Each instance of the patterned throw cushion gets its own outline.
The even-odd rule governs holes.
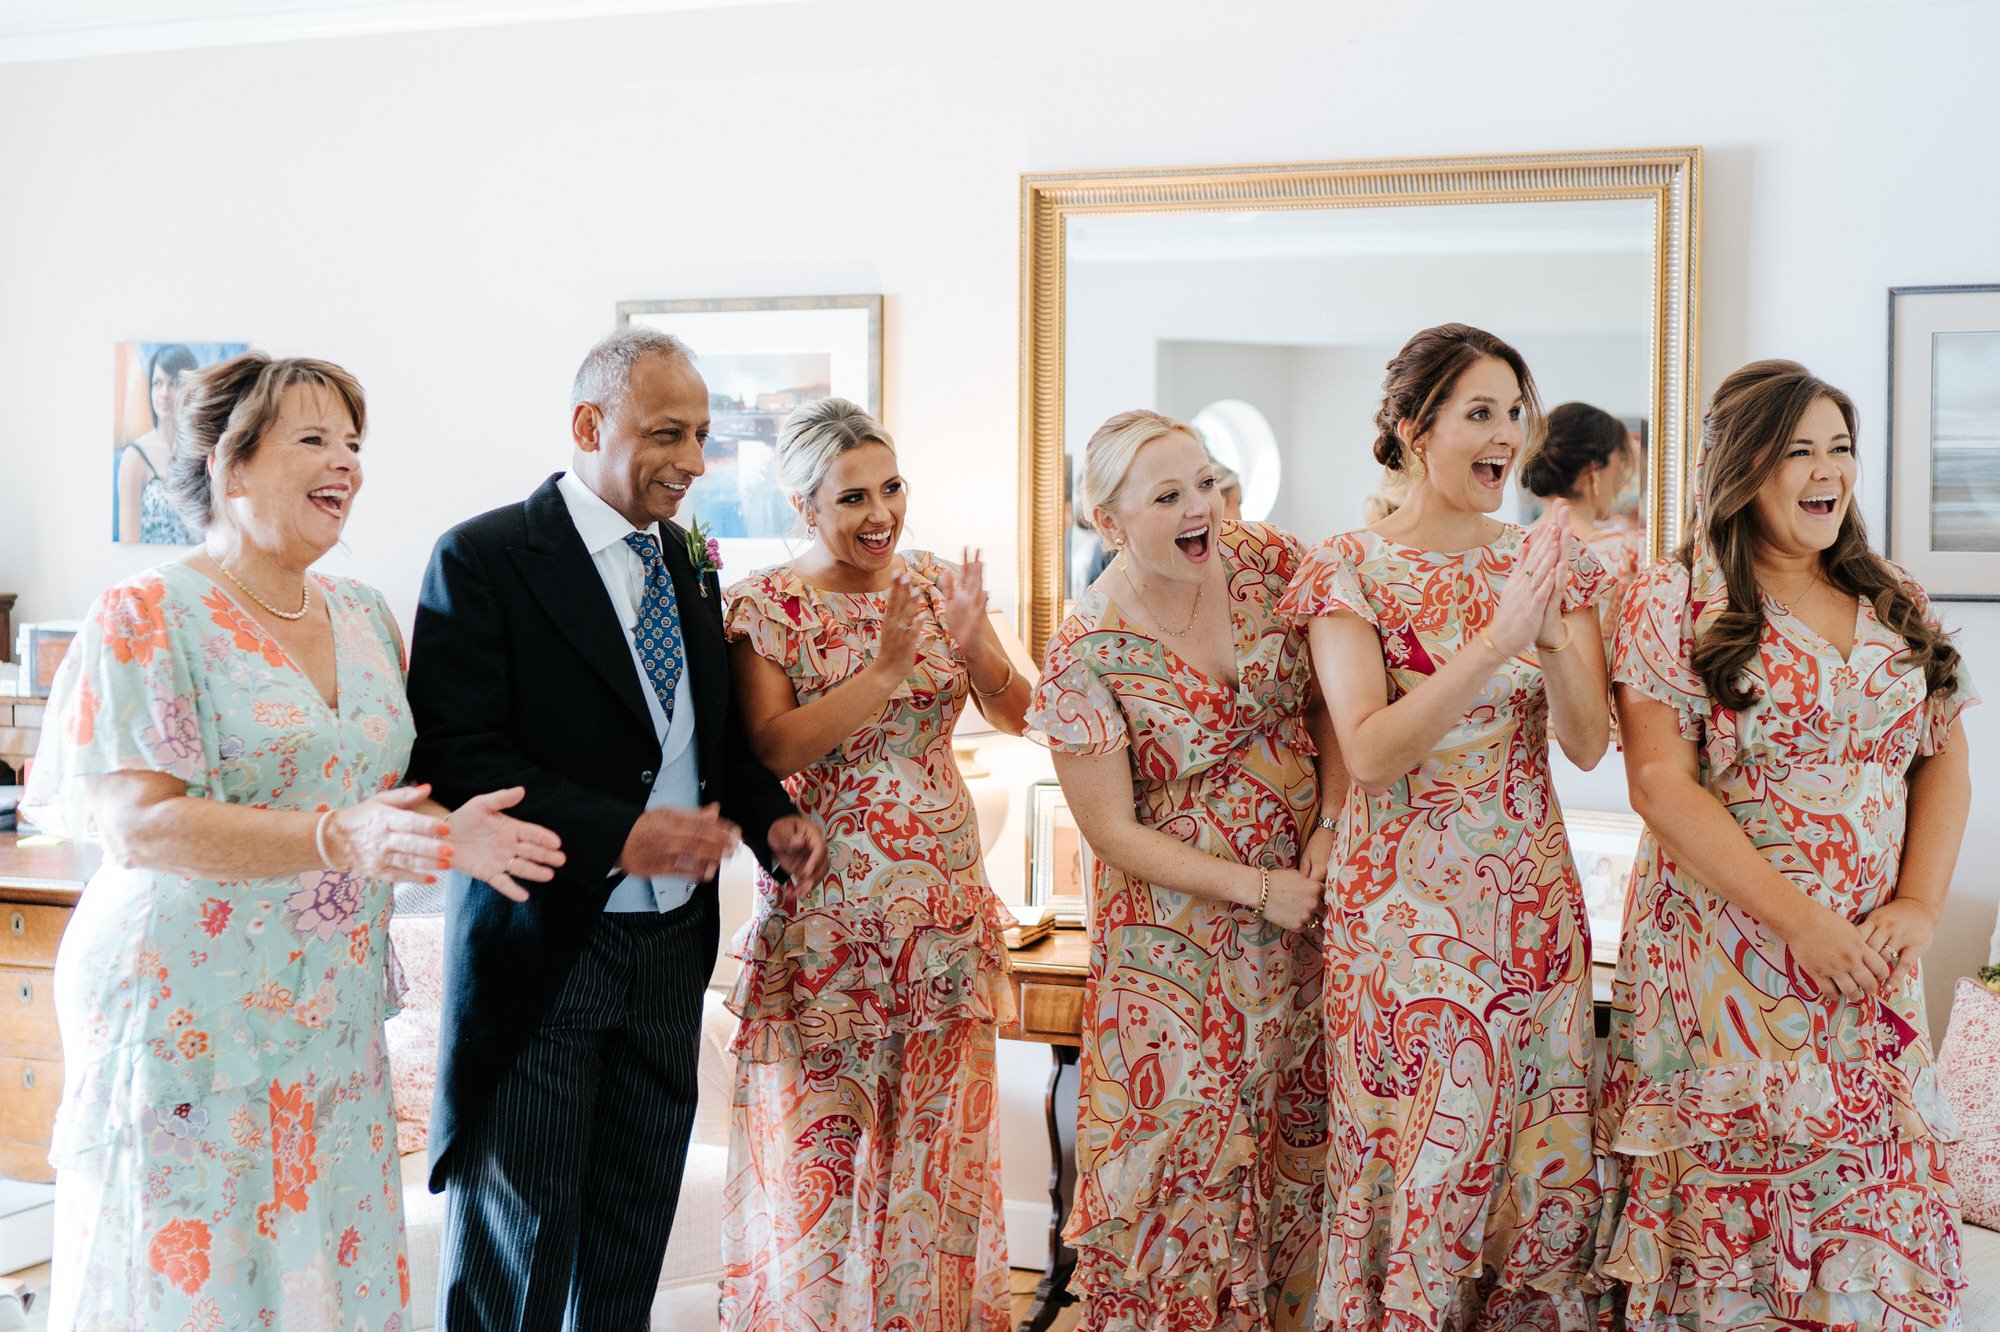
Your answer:
[[[442,993],[442,950],[444,917],[440,914],[407,914],[399,909],[391,919],[390,936],[403,987],[401,1011],[387,1022],[387,1040],[392,1076],[392,1094],[397,1123],[397,1151],[403,1154],[425,1150],[436,1074]]]
[[[1957,982],[1946,1035],[1936,1065],[1943,1093],[1960,1123],[1962,1140],[1947,1146],[1947,1158],[1966,1222],[2000,1229],[2000,996],[1968,978]]]

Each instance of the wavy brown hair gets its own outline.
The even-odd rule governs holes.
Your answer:
[[[1735,371],[1718,386],[1704,422],[1704,447],[1699,476],[1700,514],[1694,531],[1677,553],[1682,564],[1691,568],[1696,540],[1705,541],[1727,584],[1727,605],[1693,644],[1692,663],[1714,701],[1740,711],[1758,700],[1748,671],[1758,653],[1765,620],[1754,562],[1760,539],[1754,504],[1761,486],[1779,467],[1805,413],[1822,397],[1839,409],[1851,438],[1858,438],[1857,414],[1850,396],[1816,377],[1798,362],[1774,359],[1754,362]],[[1821,554],[1821,572],[1833,587],[1871,601],[1880,622],[1904,639],[1932,694],[1951,691],[1957,686],[1959,654],[1942,630],[1926,622],[1900,571],[1870,550],[1863,522],[1851,499],[1834,543]]]
[[[1372,450],[1377,461],[1393,471],[1404,471],[1407,460],[1397,426],[1404,419],[1414,423],[1413,439],[1428,435],[1464,372],[1485,357],[1500,359],[1515,373],[1523,398],[1523,438],[1533,439],[1538,431],[1540,411],[1535,385],[1524,358],[1515,348],[1489,332],[1461,323],[1448,323],[1420,331],[1387,363],[1383,399],[1374,418],[1378,436]]]

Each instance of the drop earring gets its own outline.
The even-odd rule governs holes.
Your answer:
[[[1412,482],[1421,482],[1427,477],[1427,469],[1422,453],[1415,450],[1411,450],[1406,470]]]

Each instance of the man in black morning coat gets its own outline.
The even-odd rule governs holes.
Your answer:
[[[525,500],[461,523],[439,541],[428,569],[412,638],[408,691],[418,730],[410,771],[450,807],[478,792],[519,785],[527,794],[510,813],[558,832],[567,862],[523,904],[461,880],[448,889],[440,1061],[430,1141],[431,1186],[449,1191],[437,1321],[447,1331],[644,1328],[672,1223],[695,1106],[700,1007],[717,948],[716,872],[740,834],[766,866],[809,884],[825,870],[823,837],[746,748],[732,701],[717,569],[672,520],[703,461],[709,394],[684,345],[654,330],[624,329],[586,357],[573,390],[571,467]]]

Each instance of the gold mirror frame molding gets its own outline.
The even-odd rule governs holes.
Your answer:
[[[1064,608],[1064,376],[1066,221],[1090,214],[1313,209],[1634,199],[1653,201],[1656,232],[1649,502],[1650,556],[1675,544],[1689,507],[1688,461],[1697,423],[1701,149],[1684,148],[1121,171],[1024,174],[1021,179],[1021,620],[1029,648],[1038,662]]]

